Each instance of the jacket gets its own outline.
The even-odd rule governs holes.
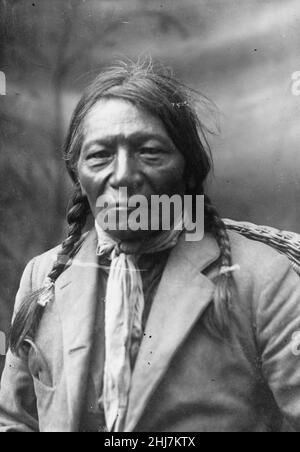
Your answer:
[[[250,432],[280,431],[284,423],[290,429],[300,431],[300,355],[297,342],[300,330],[300,280],[287,259],[266,245],[249,240],[234,232],[229,232],[233,262],[241,267],[234,274],[234,287],[230,313],[230,334],[222,339],[212,334],[206,326],[207,313],[212,306],[215,289],[214,279],[219,269],[220,250],[214,238],[208,233],[201,242],[186,242],[183,237],[171,252],[151,308],[144,335],[133,374],[126,421],[124,431],[195,432]],[[29,341],[29,354],[17,357],[8,352],[0,390],[0,431],[41,432],[78,432],[89,370],[89,364],[97,303],[105,295],[98,286],[98,271],[96,251],[97,239],[94,229],[87,235],[71,264],[55,283],[55,300],[47,306],[34,341]],[[15,311],[26,294],[41,287],[54,262],[58,247],[32,260],[24,272],[16,301]]]

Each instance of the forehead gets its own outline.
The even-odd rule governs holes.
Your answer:
[[[85,119],[84,130],[85,139],[99,138],[103,136],[129,136],[136,133],[157,134],[167,138],[168,135],[162,122],[159,118],[153,115],[149,112],[141,108],[137,107],[131,103],[120,99],[104,99],[97,102],[92,108]]]

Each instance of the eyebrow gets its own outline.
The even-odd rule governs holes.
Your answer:
[[[122,134],[115,136],[116,135],[110,136],[105,136],[100,139],[91,140],[84,144],[83,148],[83,152],[87,152],[90,147],[94,145],[102,145],[106,146],[111,147],[115,146],[118,142],[122,142],[128,141],[135,144],[141,144],[146,141],[155,140],[160,141],[164,145],[170,147],[175,148],[174,144],[173,144],[171,139],[163,136],[159,134],[137,132],[132,134],[128,137]]]

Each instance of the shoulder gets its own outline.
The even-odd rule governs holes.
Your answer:
[[[280,253],[274,248],[258,241],[249,239],[236,232],[228,231],[231,247],[232,255],[234,263],[239,263],[248,269],[251,268],[262,268],[265,270],[271,266],[277,266],[286,265],[291,266],[290,262],[286,256]]]
[[[295,283],[300,283],[299,277],[293,269],[291,263],[287,257],[272,247],[257,241],[249,239],[236,232],[228,231],[230,241],[233,264],[238,265],[238,269],[235,273],[234,277],[238,285],[243,285],[263,291],[266,286],[282,284],[283,280],[287,279],[294,279]]]
[[[231,246],[233,264],[237,265],[237,269],[233,272],[233,295],[232,304],[234,308],[235,321],[243,334],[248,330],[251,335],[269,325],[272,319],[280,319],[279,322],[285,319],[299,318],[300,279],[288,258],[270,246],[264,244],[247,238],[238,233],[229,231],[229,235]]]
[[[246,265],[252,266],[257,264],[262,265],[268,265],[278,259],[282,261],[289,262],[286,256],[280,253],[274,248],[256,240],[249,239],[239,233],[232,231],[228,231],[231,247],[233,259],[238,259],[242,261]]]
[[[51,271],[57,259],[58,255],[62,250],[62,246],[61,244],[33,258],[28,264],[25,270],[24,275],[30,276],[32,288],[32,290],[36,290],[40,289],[44,282],[47,276]],[[81,239],[77,245],[78,249],[86,239],[87,233],[82,235]],[[66,264],[69,259],[66,255]]]
[[[32,286],[32,290],[36,290],[40,288],[43,284],[47,276],[50,272],[57,258],[58,253],[61,251],[61,245],[59,245],[33,258],[28,264],[25,270],[23,277],[27,274],[28,276],[30,273],[31,282]]]

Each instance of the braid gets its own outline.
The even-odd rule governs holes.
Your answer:
[[[83,229],[86,223],[87,217],[90,211],[89,205],[86,197],[82,195],[80,187],[77,188],[72,198],[67,216],[68,228],[68,232],[67,239],[63,241],[61,249],[58,254],[57,259],[48,277],[54,283],[63,272],[70,257],[71,258],[76,250],[76,245],[79,241],[81,237]]]
[[[90,209],[87,198],[83,196],[80,187],[77,186],[73,196],[67,217],[68,225],[69,226],[67,239],[62,244],[61,249],[58,254],[57,259],[48,275],[47,280],[52,286],[65,269],[70,258],[72,258],[76,251],[76,247],[81,237]],[[19,310],[14,319],[10,334],[10,347],[13,353],[18,354],[21,347],[24,343],[26,337],[34,338],[44,312],[44,306],[38,302],[43,296],[47,295],[47,291],[49,291],[49,287],[45,287],[34,292],[24,299]]]
[[[232,296],[232,283],[233,281],[231,272],[220,272],[215,279],[216,287],[213,309],[208,312],[208,326],[211,332],[218,333],[222,335],[228,331],[229,325],[229,315],[232,308],[231,302]],[[213,205],[209,197],[205,195],[205,209],[206,229],[211,232],[212,232],[216,239],[221,251],[220,263],[222,268],[228,268],[232,267],[232,261],[230,241],[228,235],[225,224],[220,217],[217,210]]]

